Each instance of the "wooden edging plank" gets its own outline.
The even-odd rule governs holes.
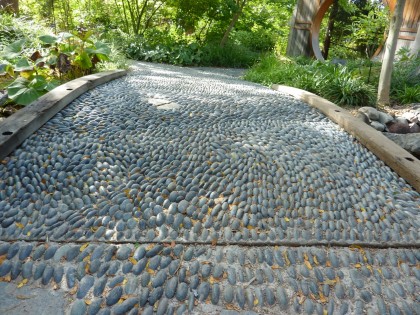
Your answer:
[[[122,70],[111,71],[103,72],[86,76],[73,80],[59,86],[41,97],[37,100],[12,115],[0,123],[0,159],[5,158],[25,140],[56,114],[75,99],[87,91],[97,86],[112,80],[126,75],[127,71]]]
[[[357,119],[344,109],[327,100],[312,93],[296,88],[280,85],[272,85],[272,89],[288,94],[306,103],[320,111],[354,137],[372,152],[380,159],[409,183],[415,189],[420,193],[420,160],[389,139],[381,133],[360,120]]]

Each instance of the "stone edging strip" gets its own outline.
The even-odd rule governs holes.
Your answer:
[[[56,114],[75,99],[87,91],[97,86],[112,80],[126,75],[127,71],[122,70],[111,71],[103,72],[86,76],[73,80],[59,86],[41,97],[37,100],[17,112],[0,123],[0,159],[5,158],[27,138],[37,130]]]
[[[420,193],[420,161],[415,157],[398,145],[389,139],[380,132],[352,116],[348,111],[321,97],[307,91],[287,86],[279,85],[271,85],[271,89],[288,94],[306,103],[320,111],[354,137],[403,178]]]

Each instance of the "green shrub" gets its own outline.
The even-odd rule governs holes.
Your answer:
[[[413,56],[409,57],[403,57],[399,61],[395,63],[393,73],[392,71],[391,89],[390,96],[393,101],[398,103],[405,104],[416,102],[420,102],[420,56]]]
[[[245,79],[266,85],[279,84],[300,88],[320,95],[339,105],[362,106],[367,106],[374,105],[375,97],[375,90],[371,85],[367,84],[361,76],[357,74],[357,66],[353,69],[345,66],[337,65],[326,62],[313,61],[303,58],[290,59],[282,57],[281,59],[272,54],[263,57],[260,62],[253,66],[245,75]]]

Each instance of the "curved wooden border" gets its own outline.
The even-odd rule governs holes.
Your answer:
[[[6,119],[0,123],[0,159],[5,158],[27,138],[37,130],[56,114],[71,102],[85,92],[97,86],[112,80],[126,75],[127,71],[123,70],[103,72],[82,77],[71,81],[59,86],[41,97],[32,103]]]
[[[420,161],[415,157],[394,142],[389,139],[381,133],[360,120],[357,119],[344,109],[325,99],[312,93],[299,89],[291,87],[279,85],[272,85],[272,89],[286,93],[306,103],[320,111],[357,139],[362,144],[366,147],[410,184],[420,193]]]

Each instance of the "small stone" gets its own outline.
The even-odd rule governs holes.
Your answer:
[[[233,286],[227,285],[224,291],[224,294],[223,294],[225,302],[228,303],[232,303],[234,296]]]
[[[116,257],[117,259],[122,260],[127,260],[129,257],[131,253],[131,248],[127,246],[122,246],[117,250]]]
[[[169,302],[170,301],[166,298],[164,298],[160,300],[158,306],[156,313],[156,315],[165,315],[168,308]]]
[[[165,296],[169,299],[173,298],[176,292],[178,284],[178,280],[177,277],[173,277],[169,279],[165,287]]]
[[[123,290],[122,289],[119,285],[118,287],[113,288],[108,294],[106,298],[106,305],[111,306],[118,302],[122,295]]]
[[[149,296],[149,303],[150,305],[154,305],[162,296],[164,291],[162,287],[157,287],[152,290]]]
[[[82,315],[86,313],[87,307],[87,306],[84,300],[76,300],[73,304],[70,313],[70,315]]]
[[[94,279],[92,276],[88,275],[84,276],[86,277],[83,277],[79,284],[79,287],[76,295],[78,299],[83,299],[86,295],[94,283]]]
[[[211,301],[213,305],[217,305],[219,301],[220,295],[220,288],[219,284],[215,283],[216,284],[213,284],[211,292]]]
[[[176,298],[181,302],[185,300],[187,296],[188,292],[188,287],[186,283],[182,282],[180,284],[179,282],[176,293]]]
[[[138,305],[138,298],[132,297],[130,297],[120,304],[116,305],[112,310],[114,315],[120,315],[125,314],[131,310],[137,303]]]

